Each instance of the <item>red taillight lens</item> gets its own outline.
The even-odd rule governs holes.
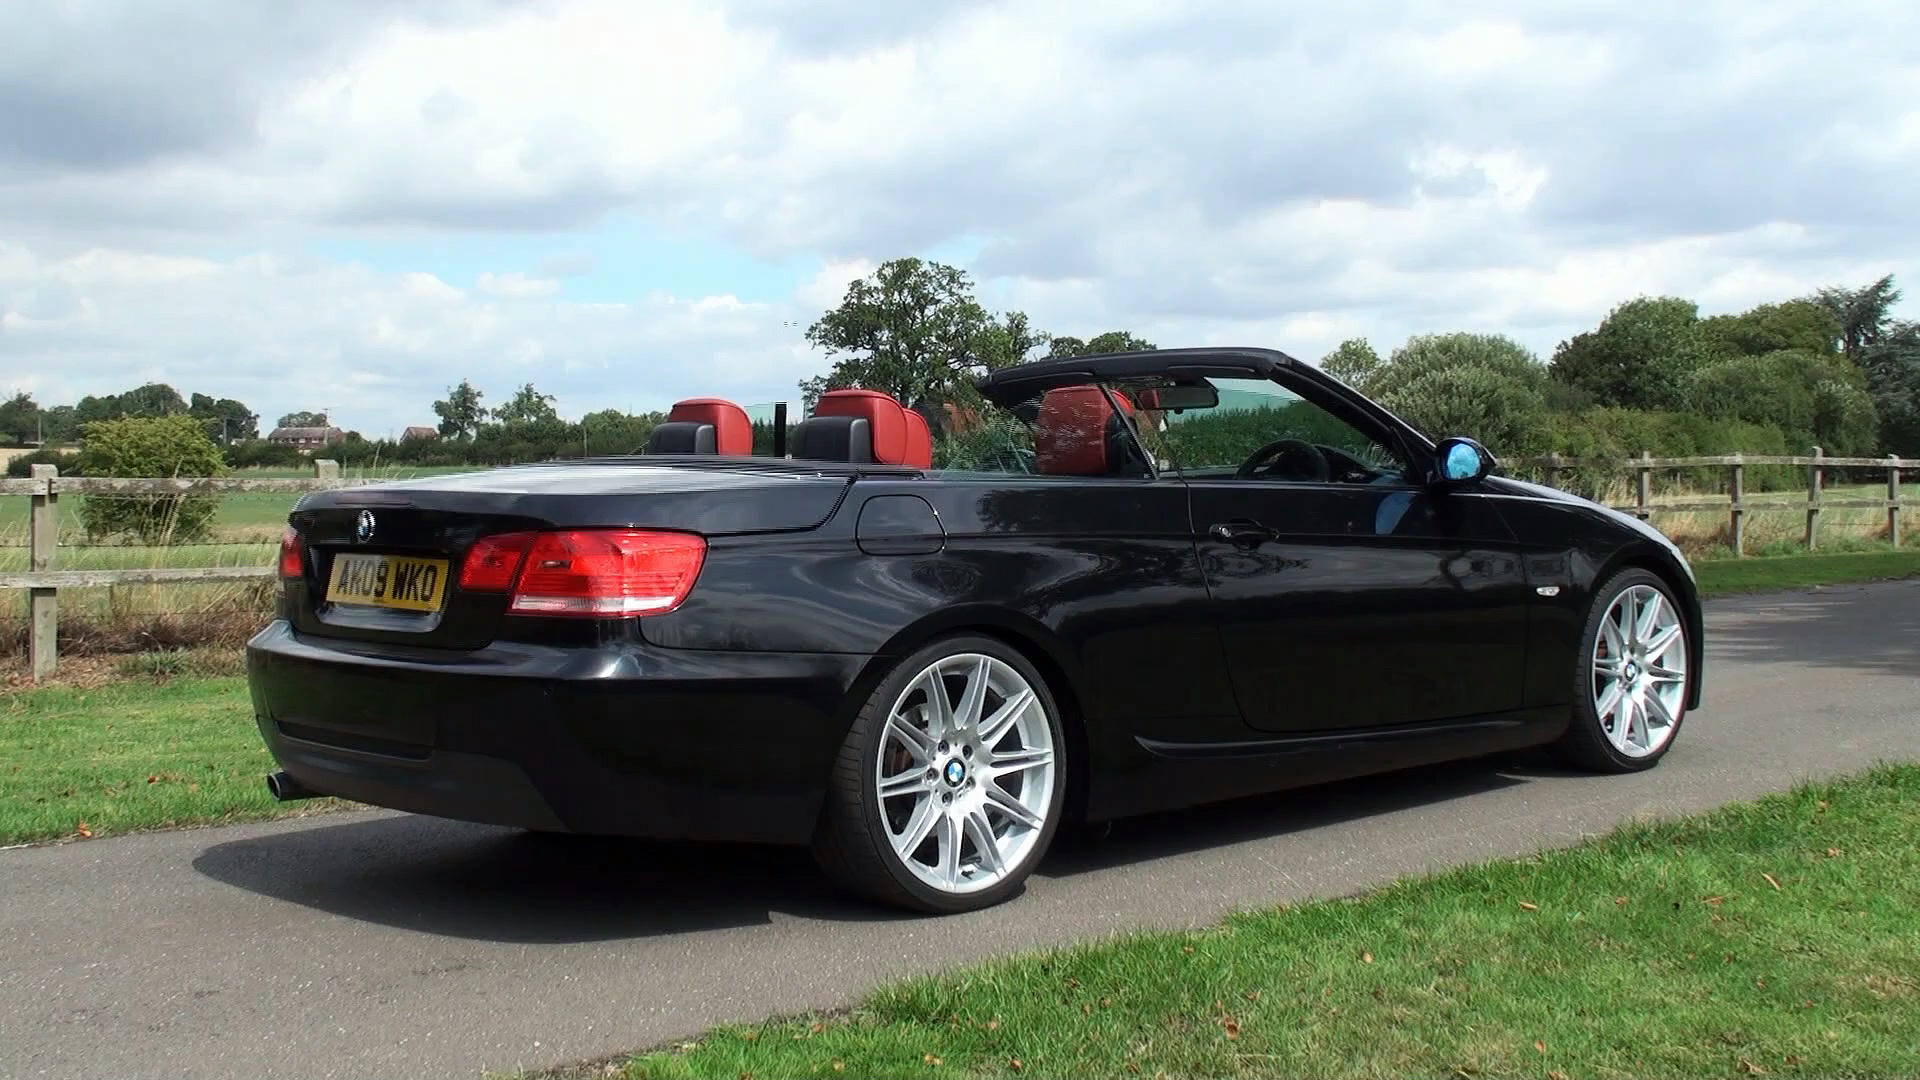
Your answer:
[[[672,610],[684,601],[699,574],[706,550],[705,539],[691,534],[630,529],[611,529],[540,533],[534,538],[511,601],[509,610],[519,614],[612,617],[656,614]]]
[[[515,533],[483,537],[470,548],[461,569],[459,587],[464,591],[505,592],[510,590],[526,554],[534,539],[534,533]]]
[[[280,545],[278,564],[278,574],[281,579],[302,578],[305,572],[304,557],[304,546],[297,531],[290,526],[284,530]]]

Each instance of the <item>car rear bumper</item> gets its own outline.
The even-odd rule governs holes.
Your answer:
[[[256,721],[272,755],[293,779],[319,793],[415,813],[533,829],[680,839],[802,843],[811,835],[833,758],[844,734],[846,692],[870,658],[854,655],[655,650],[624,644],[597,649],[564,649],[505,643],[470,652],[399,648],[299,635],[277,620],[248,644],[248,673]]]

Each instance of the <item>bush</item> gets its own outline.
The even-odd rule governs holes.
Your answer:
[[[202,423],[185,414],[161,417],[132,417],[89,424],[80,463],[87,476],[168,478],[213,476],[226,470],[219,447],[208,437]],[[81,501],[80,518],[90,540],[126,535],[145,545],[200,542],[209,536],[219,497],[209,492],[144,495],[88,495]]]
[[[79,452],[48,449],[42,449],[16,457],[8,462],[6,474],[14,478],[25,478],[31,476],[31,466],[37,464],[55,464],[61,476],[75,476],[84,475],[80,466]]]

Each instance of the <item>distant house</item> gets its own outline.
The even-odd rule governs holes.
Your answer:
[[[346,433],[339,427],[284,427],[274,429],[267,437],[267,442],[309,450],[342,442]]]
[[[409,426],[402,432],[401,441],[420,440],[430,440],[438,437],[438,432],[436,428],[427,426]]]

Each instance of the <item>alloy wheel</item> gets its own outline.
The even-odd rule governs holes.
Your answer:
[[[1591,688],[1594,712],[1610,745],[1623,756],[1638,759],[1655,754],[1669,742],[1679,726],[1685,703],[1688,656],[1684,624],[1677,609],[1657,587],[1636,583],[1618,593],[1603,615],[1593,648]]]
[[[923,884],[947,894],[965,894],[989,888],[1024,865],[1042,834],[1058,780],[1053,728],[1039,695],[1020,672],[1001,659],[978,653],[960,653],[935,660],[910,680],[888,713],[872,773],[882,827],[896,857]]]

